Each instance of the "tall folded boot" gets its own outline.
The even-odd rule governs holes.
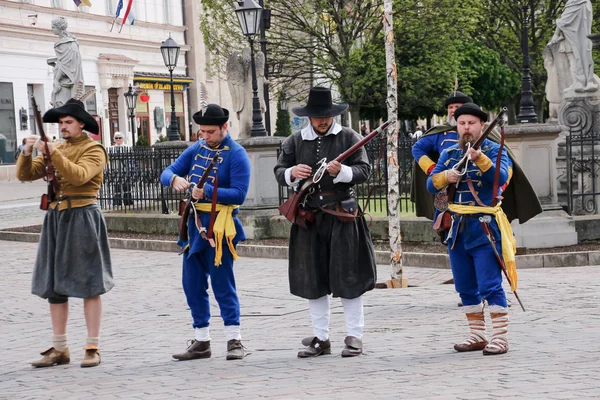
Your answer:
[[[362,340],[352,336],[347,336],[344,341],[345,347],[340,355],[343,357],[354,357],[362,354],[363,349],[363,345]]]
[[[302,340],[302,345],[307,346],[306,349],[298,352],[298,358],[307,358],[314,357],[327,354],[331,354],[331,344],[329,339],[323,341],[315,337],[310,337]]]
[[[173,355],[172,357],[177,360],[181,361],[197,359],[210,358],[211,354],[210,341],[202,341],[192,340],[191,343],[185,352]]]
[[[459,352],[479,351],[485,348],[488,343],[485,328],[485,319],[483,311],[483,305],[481,302],[479,305],[471,306],[463,306],[469,324],[470,334],[468,338],[464,342],[454,345],[454,349]]]
[[[70,364],[70,356],[69,349],[65,348],[63,351],[59,351],[52,347],[40,353],[44,357],[37,361],[32,362],[31,365],[38,368],[45,367],[50,367],[55,365]]]
[[[227,342],[227,353],[226,360],[236,360],[243,359],[247,354],[243,345],[242,345],[240,340],[232,339]]]
[[[98,366],[101,362],[100,354],[98,346],[92,345],[88,345],[84,348],[85,352],[84,357],[80,365],[84,368],[89,367],[93,367]]]
[[[507,336],[508,330],[508,309],[501,306],[490,306],[490,312],[493,328],[492,338],[490,342],[483,350],[483,355],[498,355],[507,353],[509,348]]]

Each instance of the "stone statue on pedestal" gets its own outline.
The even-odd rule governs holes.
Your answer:
[[[240,124],[238,138],[247,138],[251,136],[253,101],[251,55],[250,49],[246,48],[240,52],[234,51],[229,58],[227,64],[227,80],[233,103],[233,110],[236,114]],[[257,79],[258,94],[260,101],[261,114],[266,110],[264,99],[264,66],[265,60],[263,52],[258,52],[255,56],[255,63]]]
[[[594,65],[592,57],[592,42],[587,36],[591,34],[592,20],[592,6],[590,0],[569,0],[566,4],[562,16],[556,22],[557,27],[554,35],[548,44],[544,52],[544,58],[545,66],[548,71],[547,95],[551,106],[551,117],[555,116],[553,110],[557,109],[556,103],[560,104],[565,96],[571,97],[590,96],[586,93],[597,92],[600,86],[600,81],[594,73]]]
[[[53,66],[54,73],[53,90],[52,89],[51,103],[54,108],[59,107],[65,104],[70,98],[81,98],[84,92],[84,85],[81,56],[77,39],[67,31],[67,20],[61,16],[52,21],[51,26],[54,33],[60,37],[54,46],[56,57],[51,58],[47,61],[49,65]]]

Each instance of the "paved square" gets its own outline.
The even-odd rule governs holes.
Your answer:
[[[176,254],[112,250],[116,287],[104,297],[104,316],[101,337],[102,363],[98,368],[84,369],[79,367],[85,342],[85,328],[81,300],[72,299],[68,332],[73,364],[45,369],[32,369],[29,364],[50,343],[51,332],[47,302],[30,294],[30,279],[37,245],[0,241],[0,350],[0,399],[40,398],[63,399],[163,399],[186,398],[223,399],[239,398],[252,399],[367,399],[393,398],[414,399],[567,399],[600,398],[599,292],[600,268],[592,267],[520,271],[520,294],[528,310],[525,314],[516,305],[511,308],[509,332],[510,351],[507,355],[484,357],[481,353],[459,354],[452,350],[453,342],[464,340],[467,326],[452,285],[435,285],[392,290],[374,290],[365,296],[365,355],[352,359],[340,358],[345,332],[341,303],[333,299],[331,334],[334,354],[303,361],[295,357],[302,338],[311,334],[307,302],[288,294],[286,261],[241,258],[235,268],[241,301],[243,342],[252,354],[240,362],[225,360],[225,340],[217,306],[213,299],[212,343],[213,359],[184,362],[171,361],[171,354],[185,349],[187,340],[193,337],[189,315],[180,283],[180,259]],[[431,271],[405,268],[409,282],[427,282]],[[379,266],[380,281],[388,276],[388,266]]]

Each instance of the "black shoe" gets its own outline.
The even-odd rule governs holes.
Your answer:
[[[298,358],[307,358],[314,357],[326,354],[331,354],[331,345],[329,339],[323,341],[315,337],[310,337],[302,340],[302,344],[307,347],[306,349],[298,352]]]
[[[352,336],[347,336],[344,341],[346,345],[341,354],[342,357],[354,357],[362,354],[363,349],[363,345],[362,340]]]
[[[210,358],[211,354],[210,341],[202,341],[192,340],[190,345],[185,352],[178,354],[174,354],[172,357],[177,360],[181,361],[197,359],[206,358]]]
[[[227,342],[227,353],[226,360],[236,360],[243,359],[247,354],[243,345],[242,345],[240,340],[232,339]]]

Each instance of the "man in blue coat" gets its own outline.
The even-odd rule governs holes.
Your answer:
[[[461,298],[470,328],[470,335],[465,342],[455,345],[454,349],[459,352],[483,350],[484,355],[502,354],[508,352],[508,312],[506,296],[502,286],[501,268],[494,252],[494,246],[502,256],[515,290],[517,281],[514,259],[516,244],[509,222],[501,207],[502,186],[509,180],[509,158],[507,152],[496,143],[488,139],[483,140],[479,149],[470,148],[482,134],[487,115],[474,103],[466,103],[454,112],[458,123],[459,143],[443,151],[436,165],[427,179],[427,187],[430,193],[436,193],[458,183],[454,197],[448,199],[448,209],[453,219],[446,238],[455,287]],[[482,299],[487,299],[493,328],[491,341],[487,340]],[[464,157],[468,157],[465,171],[458,171],[453,168]],[[486,235],[484,224],[491,232],[493,245]]]
[[[434,209],[434,202],[433,197],[427,191],[425,185],[427,177],[433,169],[441,153],[446,149],[455,145],[458,141],[458,134],[456,131],[456,121],[454,117],[454,111],[462,105],[473,101],[471,97],[461,92],[455,91],[449,95],[444,102],[444,106],[447,110],[447,120],[445,124],[437,125],[429,130],[413,145],[412,152],[415,162],[413,166],[413,172],[411,186],[411,201],[415,202],[416,215],[426,217],[432,220],[438,215],[438,211]]]
[[[192,315],[195,338],[185,352],[173,355],[176,360],[187,360],[211,357],[209,328],[210,306],[207,290],[209,277],[224,322],[227,341],[227,360],[240,359],[246,355],[241,343],[240,322],[240,310],[233,268],[234,261],[237,257],[235,247],[238,242],[246,239],[242,224],[237,216],[239,208],[245,200],[248,191],[250,178],[250,161],[245,149],[233,140],[227,132],[229,111],[215,104],[209,104],[204,112],[200,111],[193,115],[194,120],[199,126],[203,139],[196,142],[183,152],[173,164],[164,170],[161,176],[161,183],[180,191],[190,190],[194,203],[187,222],[187,236],[179,239],[178,244],[182,247],[183,261],[182,282],[187,301]],[[216,155],[217,160],[204,185],[199,187],[200,180]]]

